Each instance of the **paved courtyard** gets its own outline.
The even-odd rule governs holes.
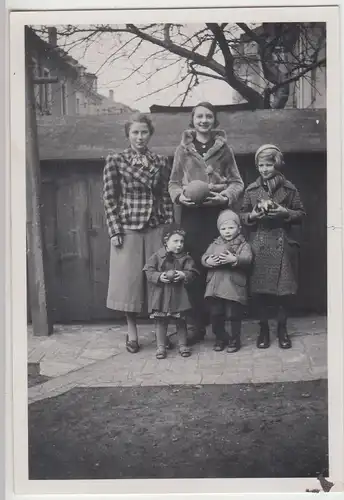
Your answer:
[[[139,353],[132,355],[125,350],[125,325],[57,325],[53,335],[49,337],[34,337],[29,327],[28,346],[28,362],[39,363],[40,374],[50,379],[28,389],[29,403],[64,393],[74,387],[148,386],[163,385],[181,385],[222,384],[284,382],[327,378],[327,326],[325,317],[290,318],[289,327],[294,347],[288,351],[279,349],[273,328],[271,348],[259,351],[255,346],[257,323],[249,321],[243,323],[243,348],[236,354],[219,353],[212,351],[213,337],[209,333],[204,343],[194,346],[192,357],[183,359],[178,353],[177,348],[169,352],[167,359],[158,361],[155,357],[154,328],[152,324],[141,324],[139,330],[140,342],[142,349]],[[170,328],[171,340],[175,342],[173,332]]]

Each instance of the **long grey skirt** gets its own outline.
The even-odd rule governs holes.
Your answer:
[[[127,230],[123,237],[123,245],[119,248],[111,244],[110,255],[109,281],[107,301],[107,307],[119,311],[141,313],[147,311],[147,283],[145,274],[143,268],[148,258],[162,246],[162,239],[163,225],[153,229],[151,227],[144,230]]]

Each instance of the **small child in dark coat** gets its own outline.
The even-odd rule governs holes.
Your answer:
[[[212,328],[216,338],[216,342],[214,346],[214,351],[223,351],[228,343],[227,353],[237,352],[241,347],[241,326],[243,307],[247,302],[247,278],[252,258],[252,251],[241,232],[240,217],[234,212],[227,209],[220,213],[217,221],[217,225],[220,235],[208,248],[202,258],[202,264],[208,268],[207,281],[205,296],[209,305]],[[231,332],[229,339],[225,327],[226,320],[230,320],[231,326]]]
[[[157,349],[156,357],[163,360],[166,356],[166,342],[168,325],[171,319],[176,321],[180,356],[187,357],[191,356],[191,351],[187,345],[187,338],[186,315],[191,309],[191,305],[186,287],[195,279],[198,273],[193,260],[184,250],[184,241],[185,233],[177,224],[172,224],[163,231],[163,242],[164,246],[151,256],[144,267],[148,282],[148,305],[151,317],[155,318],[156,326]]]

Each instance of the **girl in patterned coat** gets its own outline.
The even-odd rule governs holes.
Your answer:
[[[276,145],[267,144],[260,147],[255,154],[255,162],[260,175],[256,181],[248,186],[245,191],[241,212],[242,221],[249,231],[250,241],[254,255],[253,267],[250,282],[250,291],[259,316],[260,324],[260,330],[257,340],[257,348],[268,348],[270,344],[270,333],[268,321],[269,317],[268,310],[272,305],[277,316],[277,332],[280,348],[287,349],[291,347],[291,341],[287,331],[287,309],[288,299],[297,292],[297,277],[299,245],[295,232],[295,227],[301,223],[305,213],[298,191],[294,185],[284,177],[280,171],[284,164],[282,152]]]
[[[149,258],[144,268],[148,282],[148,308],[156,322],[156,330],[157,348],[156,357],[163,360],[166,356],[166,342],[168,325],[171,319],[176,321],[180,355],[187,358],[192,354],[187,344],[187,333],[185,317],[187,312],[191,309],[187,288],[198,275],[193,259],[184,250],[184,241],[185,233],[177,224],[172,224],[163,230],[163,246]]]

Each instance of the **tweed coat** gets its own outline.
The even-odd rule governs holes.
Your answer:
[[[247,303],[247,289],[248,275],[252,258],[252,253],[250,245],[246,241],[243,236],[240,236],[241,241],[235,254],[237,258],[237,262],[235,266],[228,264],[213,268],[207,265],[206,259],[211,255],[219,255],[228,249],[228,243],[220,235],[208,248],[202,257],[202,264],[208,268],[206,283],[205,297],[215,297],[225,299],[231,301],[238,302],[244,305]]]
[[[269,198],[268,194],[263,187],[260,177],[246,188],[241,209],[241,218],[243,223],[249,231],[249,240],[251,244],[254,256],[252,273],[250,280],[250,290],[252,294],[292,295],[297,293],[299,244],[296,228],[302,221],[305,215],[305,211],[298,191],[292,183],[285,179],[270,199],[286,208],[289,214],[288,218],[264,219],[256,221],[249,221],[249,215],[258,202]]]
[[[103,191],[103,196],[108,232],[110,237],[121,234],[127,229],[138,230],[148,227],[156,227],[162,224],[170,224],[173,220],[173,207],[168,190],[168,184],[171,168],[166,157],[154,153],[148,150],[143,154],[136,153],[131,147],[120,153],[111,154],[107,157],[103,175],[104,186]]]
[[[244,189],[244,185],[237,166],[232,148],[227,143],[225,131],[219,130],[213,131],[215,141],[213,145],[202,158],[194,146],[195,130],[185,130],[182,136],[181,144],[177,148],[175,154],[169,185],[169,191],[173,202],[177,201],[178,196],[183,192],[185,185],[194,180],[201,180],[210,183],[219,183],[219,179],[223,179],[224,185],[220,192],[228,197],[228,207],[234,206]],[[210,167],[214,174],[207,174],[207,167]]]
[[[157,312],[171,313],[186,312],[190,310],[191,306],[186,287],[197,277],[198,273],[193,260],[190,255],[184,252],[175,256],[173,260],[167,259],[167,253],[165,248],[161,248],[149,258],[143,270],[145,271],[148,283],[148,306],[149,312],[159,311]],[[159,279],[161,274],[169,270],[177,270],[182,271],[186,274],[186,279],[177,283],[162,283]]]

